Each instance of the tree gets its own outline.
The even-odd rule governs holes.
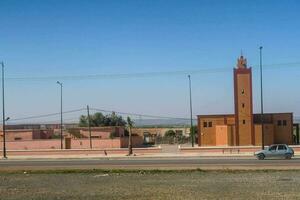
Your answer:
[[[114,112],[112,114],[107,116],[108,120],[109,118],[108,122],[109,126],[122,126],[126,125],[126,123],[123,119],[122,116],[115,115],[117,114]]]
[[[128,154],[129,156],[133,154],[132,147],[132,132],[133,122],[129,116],[127,118],[127,122],[129,134],[128,145]]]
[[[174,137],[176,136],[176,132],[173,130],[169,130],[167,131],[166,131],[164,136],[167,137],[175,138]]]
[[[106,126],[105,123],[105,117],[102,113],[98,112],[96,113],[95,114],[91,116],[91,126],[96,126],[94,127],[101,126]]]
[[[115,132],[111,132],[109,136],[110,139],[114,139],[116,137],[116,133]]]
[[[117,114],[113,112],[112,114],[104,116],[101,112],[98,112],[90,116],[90,124],[92,127],[111,126],[124,126],[126,125],[126,121],[121,117],[123,116],[118,116]],[[79,125],[81,127],[87,127],[88,125],[88,117],[84,115],[80,116]]]
[[[80,116],[79,125],[81,127],[87,127],[88,125],[88,120],[86,116],[82,115]]]
[[[194,125],[193,127],[194,135],[195,139],[194,137],[195,141],[195,143],[198,143],[198,137],[199,137],[198,133],[198,129],[197,125]]]

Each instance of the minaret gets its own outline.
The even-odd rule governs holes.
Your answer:
[[[237,62],[237,66],[234,70],[234,88],[235,110],[235,125],[236,129],[235,136],[235,145],[240,146],[251,145],[255,145],[253,117],[252,82],[252,69],[247,67],[247,60],[241,55]]]

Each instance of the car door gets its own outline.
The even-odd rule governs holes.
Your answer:
[[[266,156],[266,157],[273,158],[271,157],[276,157],[277,149],[277,145],[271,145],[268,150]]]
[[[277,157],[285,157],[285,155],[287,151],[287,149],[285,145],[278,145],[277,154],[276,158]]]

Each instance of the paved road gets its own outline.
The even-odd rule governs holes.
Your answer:
[[[203,169],[300,169],[300,158],[294,158],[290,160],[257,160],[253,158],[242,157],[234,158],[215,157],[213,158],[143,158],[115,159],[65,159],[31,160],[0,160],[0,170],[24,170],[33,169],[42,170],[49,169],[112,169],[116,168],[121,169],[194,169],[198,168]]]

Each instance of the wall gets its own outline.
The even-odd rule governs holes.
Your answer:
[[[7,150],[24,150],[43,149],[60,149],[60,140],[56,139],[53,139],[49,140],[26,140],[14,141],[10,141],[6,142],[6,146]],[[3,143],[2,144],[1,142],[0,147],[3,148]]]
[[[185,136],[189,136],[190,132],[190,127],[188,126],[184,127],[179,127],[161,128],[160,127],[142,128],[136,127],[132,128],[132,133],[136,135],[143,136],[144,136],[144,133],[150,133],[152,135],[157,135],[164,136],[165,132],[169,130],[177,131],[181,131]]]
[[[102,140],[96,139],[92,139],[92,148],[121,148],[120,139],[100,139]],[[71,142],[71,149],[90,149],[90,139],[72,139]]]
[[[217,125],[216,128],[216,146],[227,146],[228,144],[228,126],[226,125]]]
[[[8,157],[17,156],[23,156],[25,159],[28,155],[31,158],[35,157],[36,158],[49,158],[49,156],[55,156],[71,157],[71,158],[75,156],[78,157],[78,156],[82,157],[91,156],[96,157],[96,158],[108,155],[116,154],[120,154],[127,155],[128,153],[128,149],[124,148],[110,148],[106,149],[75,149],[55,150],[51,149],[45,150],[11,150],[7,152]],[[148,154],[161,153],[161,148],[155,148],[151,147],[153,148],[133,148],[133,153],[136,154]],[[2,156],[2,152],[0,148],[0,153]]]
[[[8,141],[23,140],[42,139],[50,139],[54,132],[52,131],[54,130],[47,129],[43,130],[39,129],[16,129],[12,130],[8,129],[10,130],[6,130],[6,140]],[[1,142],[2,140],[3,135],[2,133],[2,129],[0,132],[1,138]]]
[[[274,128],[273,124],[264,124],[264,143],[265,145],[269,145],[274,144]],[[258,146],[262,145],[262,140],[261,142],[262,134],[262,128],[261,124],[256,124],[254,125],[255,139],[255,145]]]
[[[25,129],[27,130],[6,130],[6,141],[15,141],[15,139],[20,138],[18,139],[25,140],[32,140],[33,138],[33,130]],[[2,142],[3,135],[2,131],[0,131],[1,136],[1,140]]]
[[[110,136],[111,132],[107,132],[101,131],[92,130],[91,133],[92,137],[95,137],[103,139],[110,139]],[[81,134],[86,137],[89,137],[89,131],[87,130],[80,130],[80,134]]]
[[[25,150],[46,149],[60,149],[61,147],[60,139],[44,139],[42,140],[27,140],[11,141],[7,141],[6,144],[7,150]],[[99,148],[124,148],[128,147],[128,137],[117,137],[119,138],[109,139],[92,139],[92,147],[96,149]],[[90,147],[90,140],[89,138],[85,139],[71,139],[71,149],[89,149]],[[143,138],[141,137],[132,137],[132,141],[133,147],[141,147],[143,143]],[[2,150],[3,146],[2,148],[3,143],[0,143],[0,147]],[[65,149],[65,141],[63,141],[63,145]]]
[[[35,129],[34,131],[33,129],[33,139],[51,139],[51,137],[52,137],[54,133],[53,129],[47,129],[43,130],[39,129]]]
[[[216,128],[216,146],[233,146],[235,144],[234,141],[234,132],[235,128],[234,125],[217,125]]]
[[[124,136],[124,134],[125,128],[123,127],[113,126],[115,127],[110,126],[108,127],[91,127],[91,134],[95,139],[95,137],[103,139],[109,139],[112,132],[113,133],[115,137],[119,137]],[[89,129],[86,127],[82,127],[78,128],[73,128],[69,129],[71,133],[73,131],[78,131],[81,135],[87,138],[89,138]]]
[[[200,129],[197,130],[200,130],[200,136],[201,146],[215,146],[216,144],[216,125],[224,125],[225,123],[225,118],[221,117],[211,118],[202,117],[204,118],[201,118],[198,124],[200,125]],[[204,123],[206,122],[208,126],[209,121],[210,122],[212,122],[212,127],[204,127]]]
[[[144,142],[143,137],[139,136],[132,136],[132,146],[135,147],[142,147],[143,143]],[[121,148],[125,148],[128,147],[128,139],[130,138],[126,137],[121,137],[120,146]]]
[[[279,113],[277,114],[273,114],[274,133],[274,142],[278,144],[282,143],[283,144],[293,144],[293,136],[292,138],[293,130],[293,117],[292,113]],[[287,123],[286,126],[282,126],[284,125],[278,126],[277,124],[278,120],[282,120],[280,121],[286,120]]]
[[[209,116],[198,116],[198,128],[199,132],[198,141],[199,146],[215,146],[216,144],[216,126],[222,125],[226,125],[228,123],[232,124],[234,119],[234,116],[232,115],[213,115]],[[212,127],[204,127],[204,122],[208,122],[206,123],[212,122]]]
[[[264,114],[264,122],[267,123],[263,126],[270,125],[272,125],[273,135],[274,136],[269,136],[273,138],[273,139],[271,144],[275,143],[276,144],[293,144],[293,117],[292,113],[270,113],[268,114]],[[255,128],[255,132],[256,137],[259,137],[259,139],[256,139],[256,145],[261,144],[261,128]],[[255,126],[257,126],[262,127],[259,125],[261,121],[260,114],[255,114],[254,117],[254,122],[259,124],[255,124]],[[278,125],[278,121],[284,122],[282,120],[286,120],[287,124],[286,125],[280,124],[282,125]],[[265,137],[265,141],[269,140]],[[265,130],[266,133],[269,130]]]

